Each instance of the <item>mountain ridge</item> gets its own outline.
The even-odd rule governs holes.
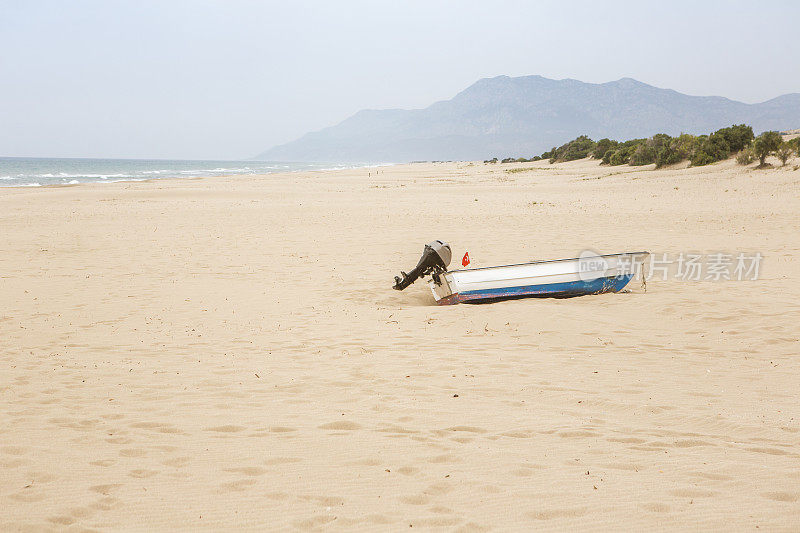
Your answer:
[[[537,75],[513,77],[503,75],[479,80],[447,100],[437,101],[422,109],[363,109],[335,125],[309,133],[293,141],[273,147],[258,155],[255,159],[282,161],[401,162],[416,160],[471,160],[510,155],[531,157],[585,133],[595,139],[606,137],[621,140],[651,136],[657,133],[675,135],[682,133],[704,134],[735,123],[747,123],[757,131],[792,128],[800,124],[800,93],[788,93],[753,105],[720,96],[692,96],[670,89],[658,88],[628,77],[597,84],[572,79],[554,80]]]

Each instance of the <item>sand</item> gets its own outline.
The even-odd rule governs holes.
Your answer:
[[[246,528],[368,530],[434,529],[466,531],[548,529],[730,529],[797,530],[800,519],[800,176],[796,157],[784,169],[754,170],[729,161],[700,169],[605,168],[592,161],[491,165],[463,163],[419,164],[356,170],[31,189],[0,189],[0,402],[0,530],[54,529],[147,530]],[[391,291],[392,276],[415,265],[425,243],[437,237],[451,242],[456,263],[467,249],[475,266],[575,256],[587,247],[601,252],[761,252],[764,256],[758,281],[649,281],[647,290],[562,300],[528,299],[484,305],[435,306],[427,285],[419,282],[403,292]],[[510,174],[507,168],[538,168]]]

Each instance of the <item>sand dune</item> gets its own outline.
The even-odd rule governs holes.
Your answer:
[[[466,531],[546,529],[740,529],[795,530],[800,522],[800,261],[800,160],[780,169],[757,171],[729,162],[693,169],[607,168],[588,160],[556,165],[420,164],[361,170],[0,191],[0,298],[0,529],[291,529],[392,530],[415,528]],[[436,237],[450,241],[457,259],[468,249],[474,266],[574,256],[586,247],[605,252],[648,250],[654,253],[759,251],[765,256],[759,281],[649,281],[646,291],[559,300],[519,300],[486,305],[435,306],[426,285],[419,282],[402,293],[390,290],[393,274],[414,266],[425,243]]]

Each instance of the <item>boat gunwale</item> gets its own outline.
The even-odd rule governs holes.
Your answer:
[[[560,262],[580,260],[584,260],[593,258],[614,257],[630,255],[632,256],[643,255],[650,255],[650,253],[646,251],[640,251],[638,252],[630,252],[580,257],[564,259],[547,260],[535,261],[523,263],[504,265],[500,265],[467,269],[447,270],[443,274],[462,272],[470,272],[491,269],[522,266]]]

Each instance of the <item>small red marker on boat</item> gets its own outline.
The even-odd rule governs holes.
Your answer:
[[[464,254],[464,255],[462,259],[462,266],[466,267],[470,262],[468,251]]]

